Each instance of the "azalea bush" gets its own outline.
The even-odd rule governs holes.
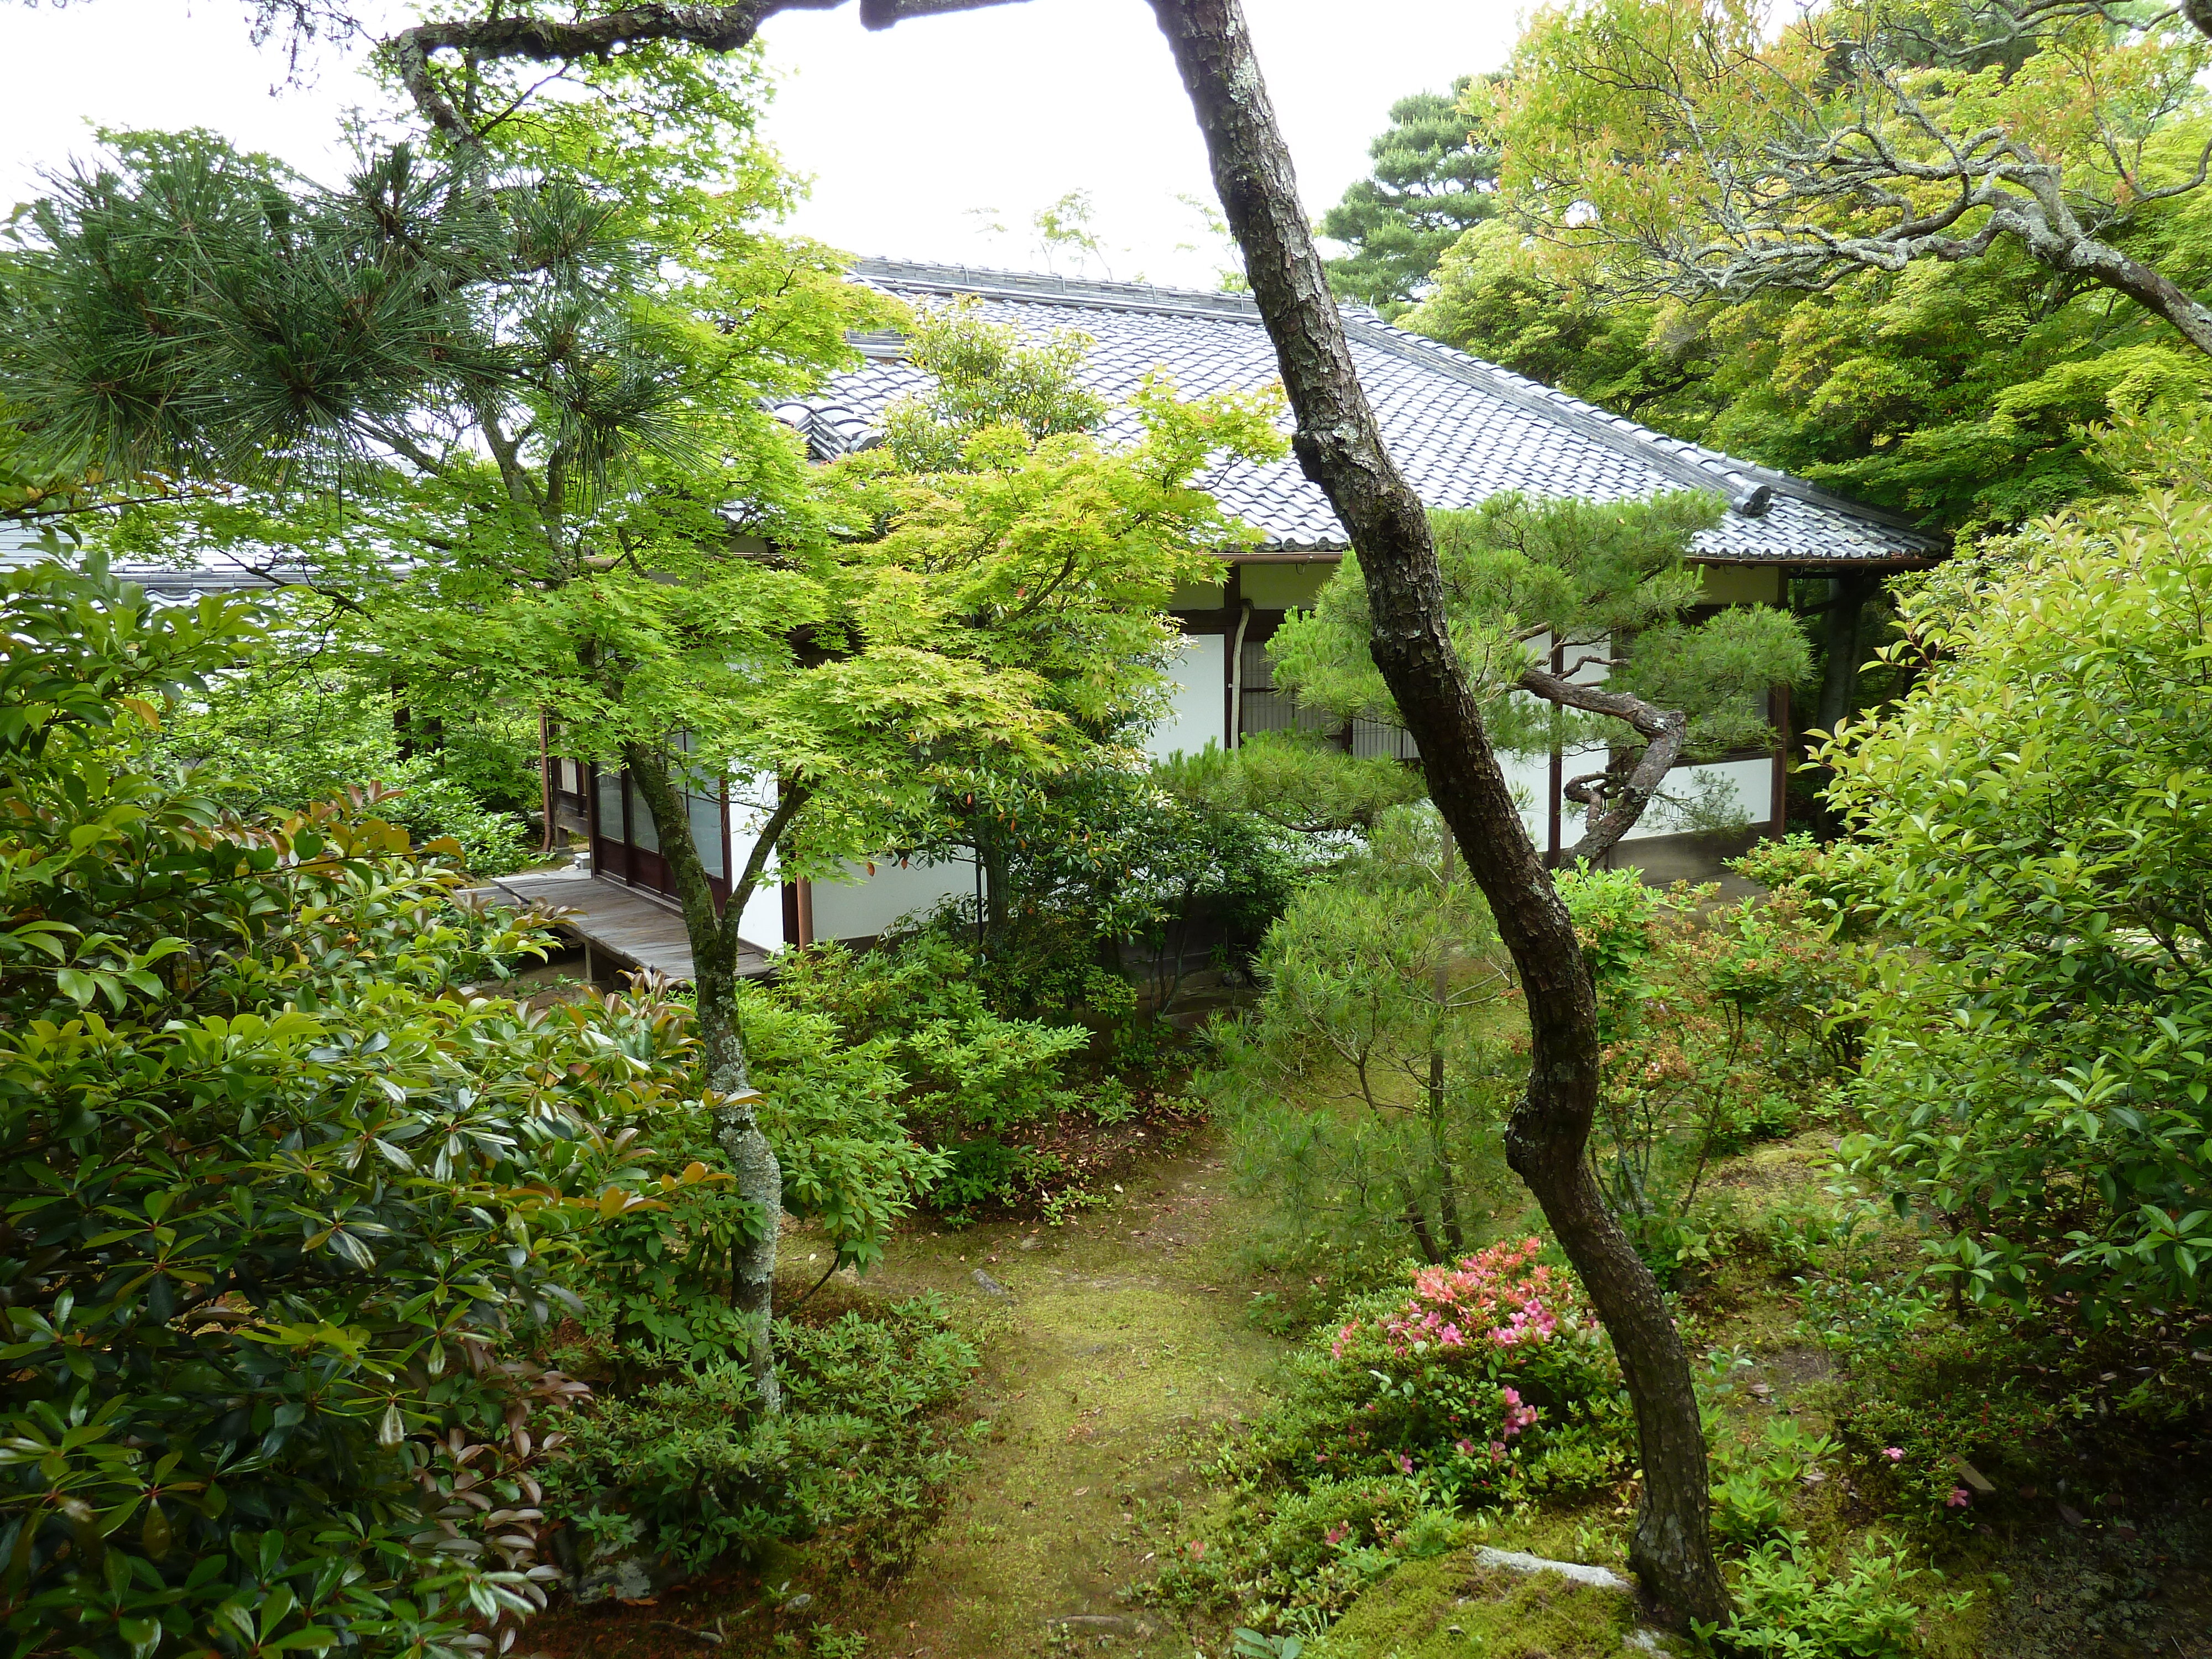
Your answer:
[[[1610,1204],[1663,1284],[1711,1255],[1713,1224],[1697,1210],[1716,1159],[1795,1130],[1808,1111],[1824,1104],[1856,1057],[1856,1030],[1843,1015],[1856,983],[1853,963],[1832,938],[1828,917],[1794,886],[1732,906],[1711,907],[1712,889],[1652,890],[1633,872],[1581,869],[1558,878],[1598,991],[1605,1073],[1590,1155]]]
[[[1469,1507],[1512,1501],[1540,1491],[1601,1485],[1626,1469],[1634,1439],[1612,1348],[1570,1273],[1539,1261],[1540,1239],[1494,1244],[1454,1264],[1421,1268],[1407,1284],[1355,1299],[1337,1327],[1312,1340],[1296,1359],[1285,1401],[1256,1430],[1248,1456],[1282,1474],[1308,1480],[1389,1473],[1425,1479],[1437,1492]]]
[[[609,1097],[597,1103],[607,1176],[650,1183],[655,1203],[603,1221],[594,1241],[594,1293],[580,1321],[583,1337],[562,1346],[568,1367],[629,1383],[668,1367],[706,1364],[732,1352],[745,1326],[732,1303],[733,1255],[766,1221],[716,1170],[724,1157],[710,1101],[700,1088],[701,1054],[693,1002],[665,980],[644,975],[629,992],[584,999],[547,1017],[587,1022],[640,1075],[668,1079],[683,1086]],[[830,1266],[868,1269],[879,1262],[892,1231],[943,1176],[947,1160],[908,1137],[901,1106],[903,1082],[876,1044],[842,1044],[827,1017],[788,1008],[762,987],[744,985],[734,999],[763,1127],[778,1155],[785,1213],[808,1220],[832,1253]]]
[[[1236,1497],[1164,1568],[1152,1595],[1188,1607],[1237,1604],[1239,1620],[1258,1629],[1314,1635],[1372,1582],[1403,1561],[1440,1553],[1466,1540],[1471,1512],[1611,1485],[1627,1475],[1635,1460],[1635,1429],[1612,1348],[1570,1273],[1540,1261],[1541,1242],[1533,1237],[1496,1244],[1451,1263],[1402,1270],[1393,1285],[1352,1298],[1291,1358],[1279,1400],[1224,1456],[1217,1472]]]

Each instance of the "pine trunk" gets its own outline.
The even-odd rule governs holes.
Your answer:
[[[1326,491],[1359,552],[1373,618],[1372,653],[1423,757],[1431,791],[1473,876],[1489,900],[1526,992],[1533,1036],[1530,1082],[1508,1129],[1508,1160],[1534,1193],[1613,1338],[1637,1412],[1645,1480],[1631,1559],[1652,1598],[1679,1618],[1725,1621],[1730,1608],[1709,1543],[1706,1455],[1686,1357],[1656,1282],[1603,1203],[1584,1157],[1601,1078],[1595,994],[1565,908],[1526,832],[1445,631],[1445,601],[1425,511],[1389,456],[1362,389],[1308,226],[1238,0],[1153,0],[1208,146],[1216,187],[1276,352],[1297,425],[1293,444],[1306,474]]]

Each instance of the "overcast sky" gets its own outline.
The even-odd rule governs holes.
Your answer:
[[[853,9],[773,17],[762,33],[780,88],[767,119],[767,133],[814,188],[793,227],[857,253],[1074,271],[1065,252],[1048,262],[1029,223],[1036,210],[1078,188],[1092,195],[1111,276],[1208,285],[1224,257],[1178,195],[1212,200],[1203,151],[1168,52],[1143,0],[1036,0],[1005,9],[911,22],[878,34],[862,30]],[[40,173],[89,148],[91,126],[207,127],[320,177],[331,175],[339,112],[374,95],[344,52],[320,52],[308,85],[270,90],[285,76],[281,52],[252,46],[240,5],[222,0],[81,0],[59,9],[0,0],[0,63],[8,65],[0,108],[0,204],[39,194]],[[1500,64],[1511,45],[1518,8],[1478,0],[1247,0],[1261,60],[1295,156],[1307,206],[1318,213],[1367,168],[1366,147],[1395,98]]]

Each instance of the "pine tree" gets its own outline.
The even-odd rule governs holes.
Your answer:
[[[1332,286],[1340,296],[1363,301],[1394,319],[1418,299],[1446,252],[1468,228],[1491,216],[1498,159],[1494,149],[1474,132],[1461,102],[1473,79],[1463,76],[1454,82],[1451,96],[1425,92],[1401,100],[1389,110],[1390,127],[1370,143],[1373,172],[1348,188],[1340,202],[1322,216],[1320,234],[1351,246],[1351,254],[1326,262]]]

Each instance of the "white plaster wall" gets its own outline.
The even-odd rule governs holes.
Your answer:
[[[1775,763],[1770,757],[1693,767],[1678,767],[1668,776],[1668,793],[1691,793],[1699,778],[1712,777],[1724,781],[1735,789],[1736,807],[1752,826],[1766,825],[1772,818],[1772,787]],[[1656,803],[1623,838],[1624,842],[1682,832],[1686,827],[1662,805]]]
[[[917,862],[907,866],[894,860],[847,865],[848,879],[817,879],[811,884],[813,937],[822,940],[875,938],[908,914],[928,909],[945,896],[972,895],[975,867],[967,860],[933,866]],[[741,871],[775,803],[774,777],[764,774],[731,781],[731,870]],[[763,879],[742,913],[738,929],[744,942],[770,952],[786,946],[780,872],[772,854]]]
[[[776,872],[775,858],[771,856],[761,881],[749,898],[739,917],[739,936],[742,942],[770,955],[784,945],[781,884]]]
[[[1176,752],[1197,753],[1209,742],[1224,746],[1226,718],[1226,641],[1222,634],[1184,635],[1182,651],[1170,673],[1175,690],[1170,711],[1148,735],[1145,747],[1149,757],[1161,760]]]
[[[1340,561],[1334,558],[1291,562],[1244,563],[1238,568],[1243,600],[1262,611],[1310,610],[1316,604],[1322,588],[1335,572]]]
[[[1505,780],[1519,801],[1523,826],[1540,854],[1548,847],[1548,800],[1550,772],[1548,756],[1500,755],[1499,760]]]
[[[754,848],[760,829],[775,806],[775,784],[771,774],[731,778],[728,787],[730,834],[727,869],[732,881],[741,873]],[[784,944],[781,901],[776,858],[771,853],[760,882],[739,916],[739,935],[744,943],[772,953]]]
[[[811,888],[812,928],[817,939],[854,939],[877,937],[904,916],[928,909],[947,896],[973,896],[975,879],[975,866],[965,860],[929,866],[917,861],[904,866],[896,862],[847,866],[853,878],[848,881],[816,880]]]

